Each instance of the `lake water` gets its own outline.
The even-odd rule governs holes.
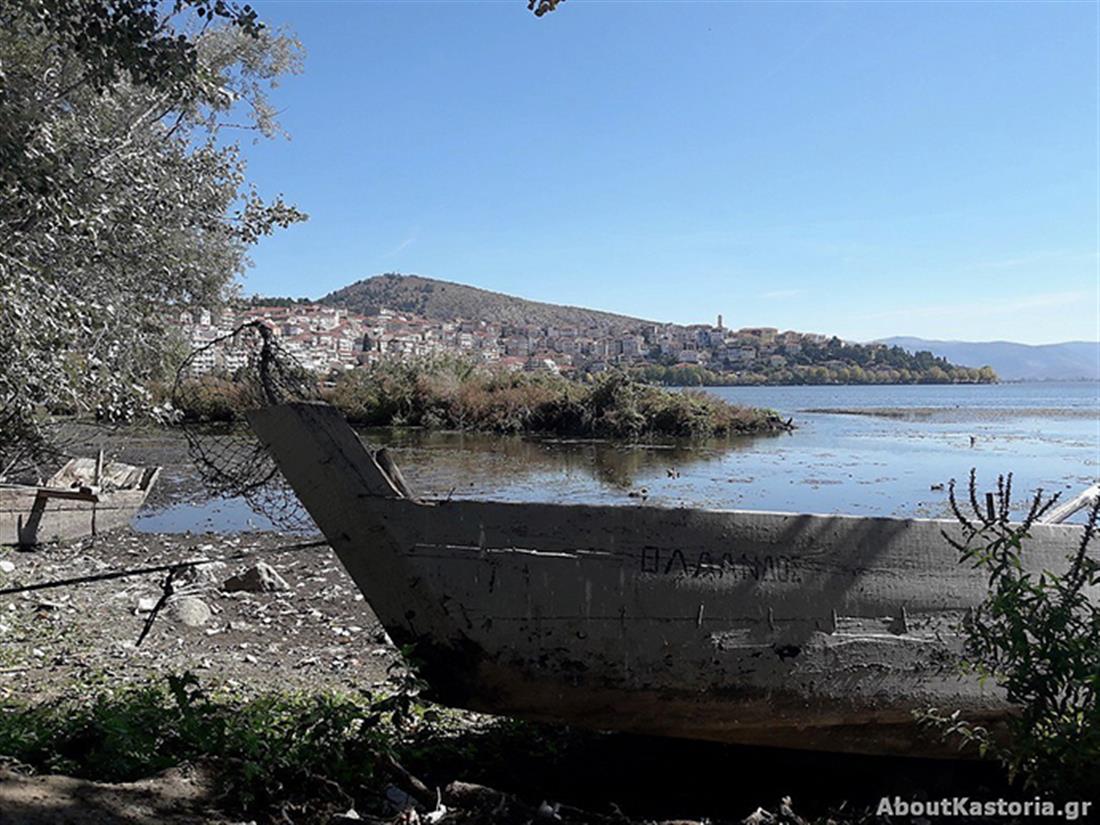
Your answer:
[[[698,443],[626,445],[572,439],[497,437],[473,434],[383,430],[364,431],[364,440],[389,447],[412,487],[423,495],[490,498],[501,500],[681,506],[868,515],[939,516],[947,514],[946,492],[932,488],[956,477],[964,486],[971,467],[977,468],[980,489],[993,489],[998,473],[1013,473],[1018,494],[1040,488],[1070,496],[1100,478],[1100,384],[1082,382],[949,386],[714,387],[706,390],[733,402],[772,408],[794,419],[797,429],[789,434]],[[150,531],[265,529],[271,524],[237,500],[185,504],[140,514],[134,526]]]

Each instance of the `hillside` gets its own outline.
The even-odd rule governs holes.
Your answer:
[[[1028,345],[1004,341],[974,342],[928,340],[910,337],[883,338],[882,343],[899,346],[911,352],[926,350],[953,363],[969,366],[990,365],[1002,380],[1100,380],[1100,343],[1079,341],[1045,345]]]
[[[435,320],[450,320],[454,318],[490,321],[516,325],[530,324],[538,326],[575,326],[581,328],[597,325],[607,325],[623,328],[646,322],[639,319],[595,310],[533,301],[469,286],[415,275],[386,274],[364,279],[320,298],[320,303],[342,307],[365,314],[373,314],[382,307],[418,315]]]
[[[469,286],[418,276],[385,274],[360,281],[323,297],[316,309],[342,308],[367,316],[378,316],[383,308],[399,314],[374,320],[371,334],[356,361],[375,361],[387,355],[429,355],[444,351],[468,355],[476,352],[482,360],[504,364],[508,369],[545,370],[582,375],[620,366],[639,372],[650,382],[681,385],[722,384],[981,383],[997,380],[990,368],[961,368],[926,351],[911,353],[900,347],[861,345],[822,335],[760,327],[729,329],[722,326],[662,324],[613,313],[533,301]],[[458,318],[486,323],[478,331],[459,330],[451,322]],[[304,316],[313,310],[287,298],[279,304]],[[309,322],[298,317],[292,327],[298,329]],[[272,303],[272,299],[256,298],[254,302]]]

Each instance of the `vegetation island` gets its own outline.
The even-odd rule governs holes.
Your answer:
[[[320,397],[335,406],[351,424],[486,432],[504,435],[533,434],[634,441],[656,438],[711,438],[778,433],[794,429],[792,420],[783,420],[775,411],[734,404],[697,389],[673,390],[649,383],[628,372],[615,370],[580,381],[550,372],[501,371],[458,357],[442,356],[384,360],[331,375],[317,385]],[[212,373],[185,380],[176,386],[172,402],[188,422],[236,422],[256,402],[258,390],[254,375],[244,368],[231,377]]]

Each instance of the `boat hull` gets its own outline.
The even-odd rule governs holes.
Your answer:
[[[133,483],[133,487],[120,489],[95,489],[79,486],[81,481],[90,483],[90,475],[86,479],[88,468],[95,464],[89,459],[78,459],[71,462],[46,485],[0,485],[0,545],[20,545],[29,546],[55,541],[70,541],[127,526],[144,502],[159,474],[159,468],[140,468],[118,464],[110,465],[108,470]]]
[[[943,533],[958,535],[958,524],[944,521],[661,508],[418,500],[362,446],[338,414],[321,405],[296,404],[258,410],[249,419],[396,643],[410,646],[440,701],[465,708],[590,727],[739,743],[867,753],[942,755],[949,748],[917,726],[913,711],[935,707],[993,724],[1010,710],[998,689],[959,675],[959,622],[986,594],[986,580],[959,562]],[[1080,526],[1035,525],[1026,557],[1033,569],[1059,569],[1080,538]]]

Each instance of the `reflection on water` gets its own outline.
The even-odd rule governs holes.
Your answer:
[[[759,451],[761,442],[782,438],[783,434],[696,442],[686,440],[628,444],[589,439],[543,438],[393,429],[361,429],[360,436],[368,445],[385,447],[393,453],[408,481],[427,495],[492,495],[521,486],[537,491],[548,482],[572,480],[585,487],[628,489],[638,486],[639,479],[688,473],[693,466],[713,462],[732,451]]]
[[[255,531],[268,531],[278,529],[268,518],[254,511],[243,498],[217,498],[175,503],[158,509],[144,509],[134,518],[133,527],[140,532],[164,533],[205,532],[228,533],[239,533]]]
[[[624,444],[592,439],[515,436],[389,428],[359,429],[360,438],[371,448],[386,447],[395,458],[412,489],[426,497],[485,498],[514,501],[626,502],[636,498],[643,481],[652,485],[661,478],[672,479],[691,474],[695,466],[711,463],[731,452],[759,450],[759,442],[790,436],[785,434],[701,441],[673,440],[640,444]],[[277,529],[270,520],[252,510],[243,499],[200,499],[142,511],[135,520],[135,529],[147,532],[236,532]]]
[[[711,391],[736,402],[772,408],[795,419],[798,429],[788,434],[697,443],[683,441],[633,445],[597,441],[382,429],[363,431],[364,441],[390,449],[413,489],[426,496],[642,506],[662,505],[803,512],[935,517],[948,515],[944,492],[934,488],[952,478],[963,480],[974,466],[987,490],[1000,472],[1013,472],[1020,493],[1040,487],[1070,496],[1100,477],[1100,405],[1097,385],[1083,383],[965,387],[778,387],[716,388]],[[239,501],[179,505],[139,516],[137,527],[146,530],[219,529],[229,531],[270,526]],[[909,408],[913,415],[880,414],[896,408]]]

